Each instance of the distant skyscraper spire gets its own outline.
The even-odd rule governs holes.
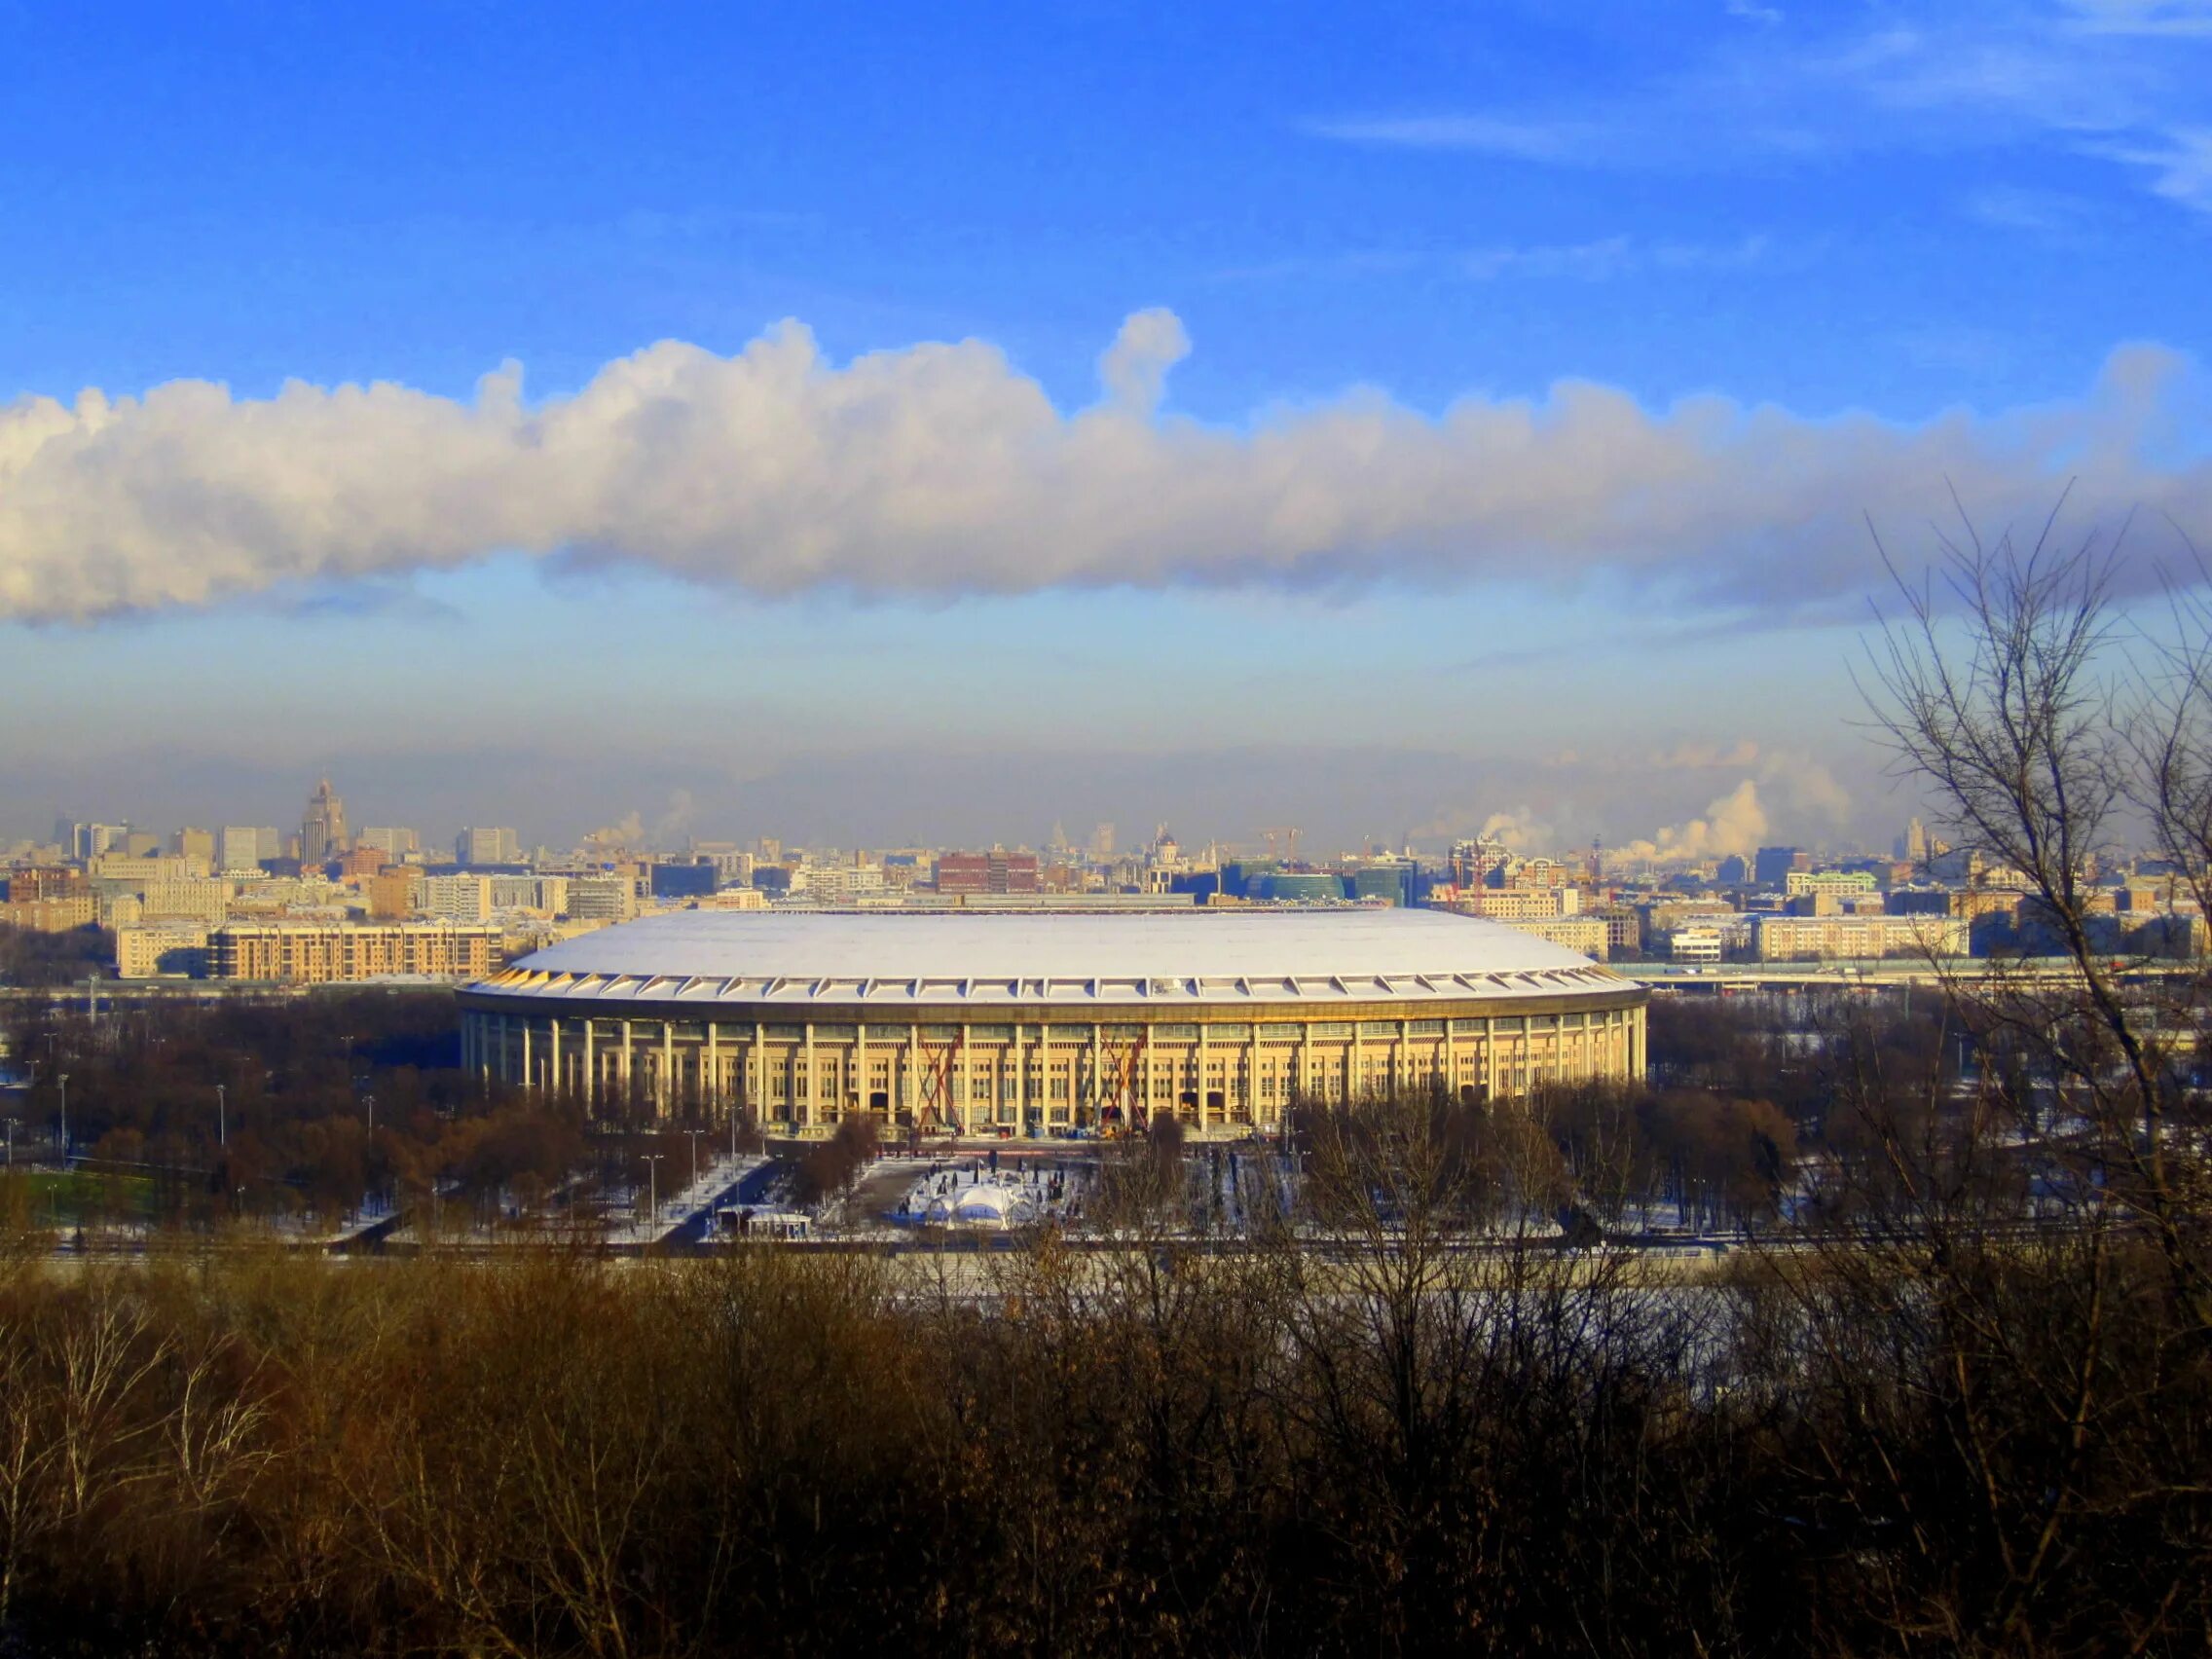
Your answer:
[[[318,864],[347,850],[348,840],[343,800],[336,794],[329,779],[325,777],[319,781],[312,796],[302,825],[301,857],[305,864]]]

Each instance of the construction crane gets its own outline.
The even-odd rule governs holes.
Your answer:
[[[1272,827],[1259,830],[1267,844],[1269,861],[1275,862],[1278,837],[1283,839],[1285,850],[1281,863],[1295,863],[1297,855],[1297,840],[1302,830],[1295,827]]]

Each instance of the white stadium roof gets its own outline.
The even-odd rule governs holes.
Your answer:
[[[964,1008],[997,1005],[1131,1006],[1460,1001],[1629,991],[1633,983],[1572,951],[1496,923],[1441,912],[1395,909],[1232,911],[1193,909],[1191,913],[1049,913],[1000,914],[682,911],[606,928],[536,951],[471,989],[500,995],[600,1003]]]

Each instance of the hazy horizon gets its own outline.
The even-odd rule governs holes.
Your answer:
[[[2211,23],[2197,5],[2058,0],[1958,8],[1632,8],[1240,13],[621,18],[574,12],[142,18],[24,14],[0,21],[0,211],[26,255],[0,275],[0,837],[43,837],[57,813],[171,826],[295,822],[315,777],[337,780],[355,824],[507,824],[554,845],[628,816],[708,836],[878,845],[1086,838],[1095,822],[1240,841],[1296,823],[1314,846],[1442,839],[1498,822],[1533,844],[1887,843],[1920,804],[1886,779],[1850,675],[1885,577],[1875,536],[1911,571],[1960,524],[2033,534],[2071,484],[2062,540],[2129,533],[2123,589],[2140,597],[2212,540],[2212,421],[2203,340],[2212,241]]]

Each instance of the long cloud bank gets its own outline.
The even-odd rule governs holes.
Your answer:
[[[1470,396],[1430,417],[1370,389],[1262,413],[1235,430],[1161,413],[1163,380],[1189,345],[1171,313],[1132,314],[1100,359],[1101,400],[1070,415],[987,343],[924,344],[831,364],[803,326],[783,323],[730,357],[669,341],[608,364],[575,394],[528,404],[513,366],[487,377],[470,402],[382,384],[326,388],[294,382],[267,400],[235,398],[219,384],[178,381],[134,397],[23,398],[0,411],[0,617],[56,621],[214,602],[296,583],[393,575],[505,552],[645,565],[692,580],[776,595],[828,586],[888,596],[1024,592],[1058,586],[1319,586],[1385,580],[1455,584],[1505,577],[1566,583],[1601,570],[1713,601],[1788,607],[1860,591],[1870,576],[1863,514],[1905,533],[1947,511],[1950,487],[1985,520],[2041,516],[2067,479],[2098,509],[2148,508],[2200,528],[2212,521],[2212,469],[2199,373],[2188,359],[2156,347],[2117,350],[2083,398],[1988,417],[1960,412],[1909,428],[1860,416],[1822,420],[1703,396],[1651,412],[1616,388],[1564,381],[1539,401]]]

